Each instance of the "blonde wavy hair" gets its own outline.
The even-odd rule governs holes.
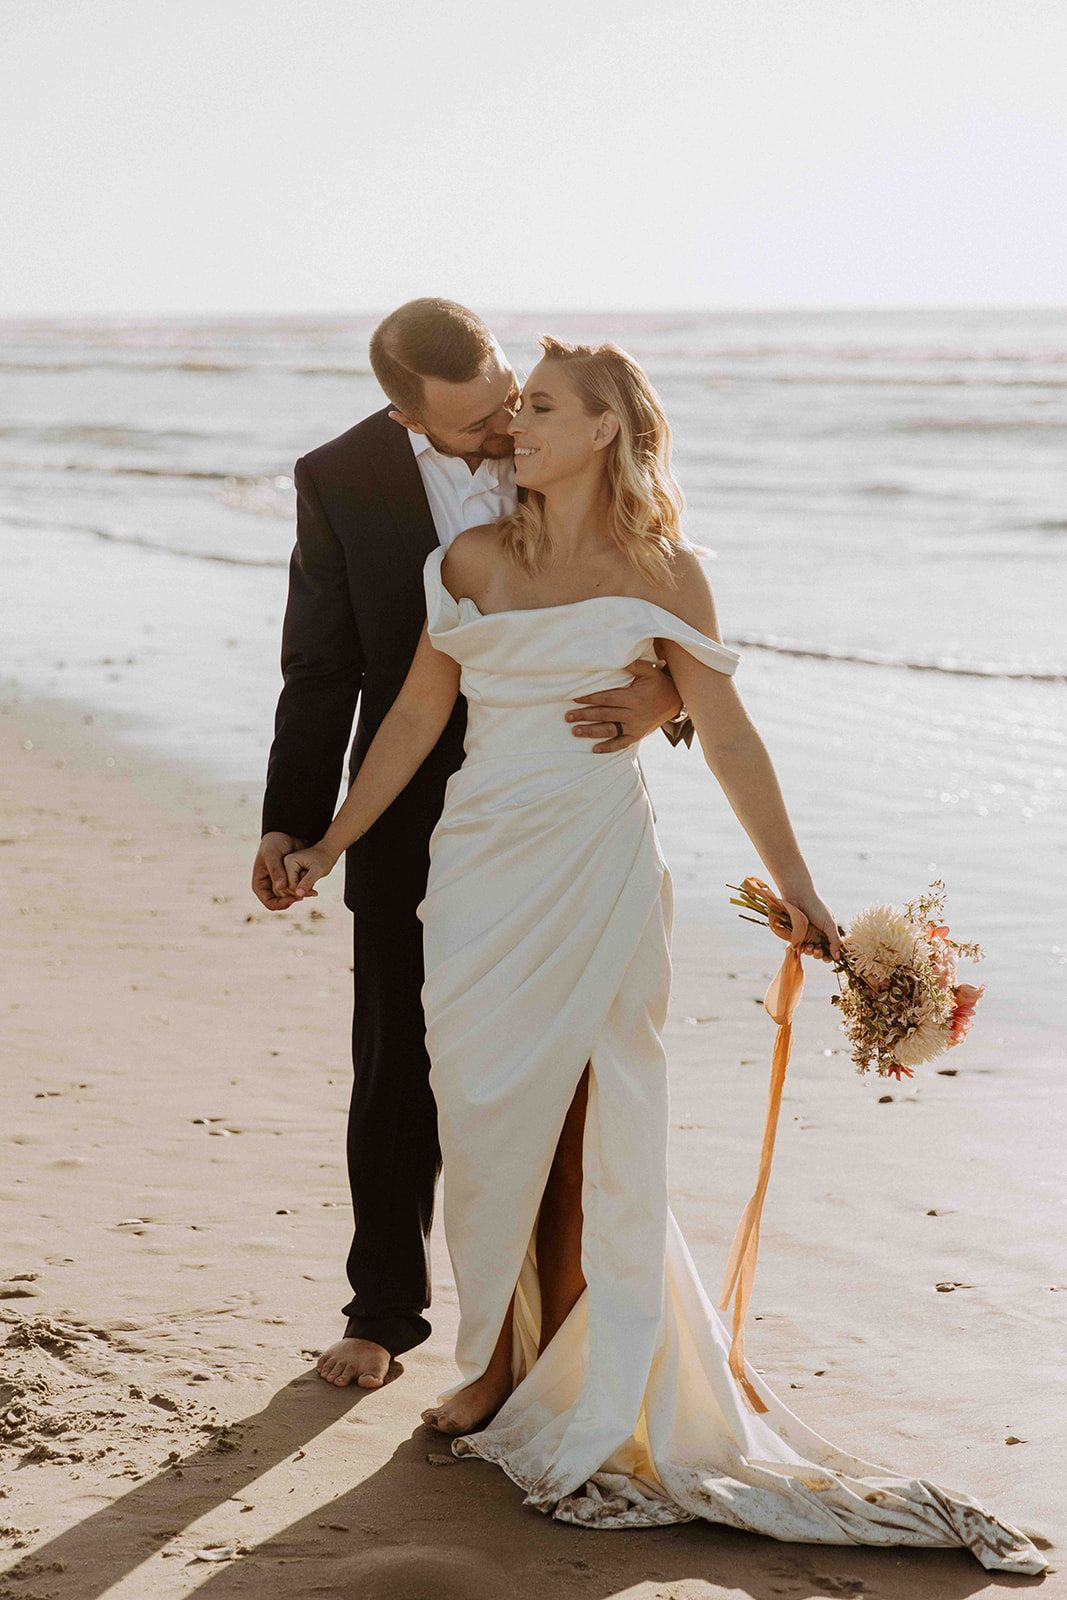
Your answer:
[[[606,450],[606,470],[612,498],[611,534],[617,546],[641,576],[659,587],[674,586],[671,557],[677,548],[689,547],[681,531],[682,493],[670,470],[670,432],[660,398],[637,362],[612,342],[595,346],[567,344],[546,335],[540,340],[544,359],[563,366],[590,417],[612,411],[619,420],[619,432]],[[506,554],[531,576],[544,569],[550,548],[544,517],[544,495],[531,489],[524,504],[499,522]]]

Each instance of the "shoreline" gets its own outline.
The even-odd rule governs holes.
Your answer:
[[[400,1595],[424,1562],[439,1596],[539,1596],[617,1595],[709,1600],[791,1578],[799,1591],[953,1598],[1002,1587],[963,1553],[789,1546],[692,1523],[629,1537],[568,1529],[521,1509],[521,1495],[486,1463],[453,1461],[418,1416],[451,1379],[456,1303],[440,1229],[434,1233],[434,1333],[378,1395],[335,1390],[314,1377],[312,1353],[338,1334],[350,1222],[342,1140],[349,1082],[350,930],[337,879],[310,910],[271,917],[248,890],[259,794],[116,736],[110,713],[7,695],[0,720],[3,855],[16,909],[4,924],[9,1112],[1,1193],[9,1221],[0,1261],[8,1375],[27,1414],[0,1473],[8,1595],[163,1600],[195,1592],[292,1594],[294,1578],[322,1593]],[[841,1057],[829,975],[812,966],[799,1014],[747,1340],[750,1357],[813,1428],[862,1455],[962,1488],[1029,1532],[1064,1540],[1060,1483],[1067,1372],[1059,1363],[1061,1212],[1052,1180],[1067,1133],[1067,1106],[1047,1094],[1063,1041],[987,1013],[948,1062],[956,1077],[921,1068],[912,1084],[864,1083]],[[705,922],[681,861],[670,1018],[672,1203],[713,1300],[732,1233],[755,1176],[773,1031],[760,1003],[779,952],[714,898]],[[687,784],[661,802],[666,744],[648,763],[669,860],[694,803]],[[708,877],[734,877],[731,817],[711,818]],[[224,1550],[214,1575],[200,1552]]]

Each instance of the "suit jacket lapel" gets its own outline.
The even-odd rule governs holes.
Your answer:
[[[417,462],[405,429],[389,419],[388,408],[377,414],[381,422],[381,447],[375,459],[374,469],[386,503],[392,516],[405,551],[420,573],[430,552],[440,543]],[[517,491],[519,503],[525,503],[527,491],[520,486]]]
[[[387,409],[378,414],[381,420],[381,445],[374,462],[374,468],[387,506],[393,518],[405,556],[420,574],[429,553],[438,546],[439,540],[415,456],[411,448],[406,429],[390,420]]]

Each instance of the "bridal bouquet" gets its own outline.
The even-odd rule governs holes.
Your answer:
[[[961,957],[978,962],[984,953],[977,944],[962,944],[950,938],[944,920],[945,885],[937,879],[926,893],[900,909],[884,904],[870,905],[855,916],[842,935],[840,959],[833,964],[841,991],[830,999],[842,1011],[842,1025],[852,1044],[852,1058],[858,1071],[865,1074],[873,1065],[880,1076],[913,1076],[912,1069],[936,1058],[965,1038],[985,987],[957,982],[956,961]],[[792,937],[792,920],[785,903],[756,878],[745,878],[731,902],[757,914],[744,920],[758,920],[787,941]],[[809,929],[808,938],[829,953],[825,934]]]
[[[841,991],[831,999],[841,1011],[857,1071],[865,1073],[874,1065],[879,1076],[912,1076],[913,1067],[936,1058],[965,1037],[984,988],[956,981],[956,958],[982,959],[979,945],[952,941],[943,921],[945,885],[937,879],[928,892],[900,910],[888,905],[873,905],[858,913],[841,936],[841,955],[833,965]],[[803,990],[802,945],[814,943],[829,956],[829,941],[820,930],[810,928],[806,914],[780,898],[761,880],[747,877],[731,902],[788,943],[781,967],[767,990],[764,1007],[778,1028],[773,1050],[767,1112],[756,1186],[738,1225],[725,1274],[719,1306],[733,1310],[729,1366],[755,1412],[768,1409],[750,1380],[745,1361],[743,1331],[756,1268],[762,1212],[769,1182],[786,1069],[791,1053],[792,1017]]]

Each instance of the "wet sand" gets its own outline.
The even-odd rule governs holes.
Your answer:
[[[5,1098],[0,1186],[5,1222],[0,1250],[0,1519],[3,1600],[165,1600],[186,1595],[288,1597],[715,1600],[719,1597],[968,1597],[1037,1583],[986,1575],[968,1554],[781,1545],[700,1524],[623,1535],[565,1528],[521,1507],[521,1493],[488,1464],[454,1461],[418,1414],[450,1380],[456,1308],[443,1239],[435,1237],[434,1335],[379,1394],[333,1389],[314,1376],[314,1355],[339,1332],[350,1221],[342,1148],[349,1077],[350,924],[333,881],[314,907],[272,918],[247,890],[260,797],[121,740],[104,715],[8,694],[0,708]],[[840,1051],[828,973],[814,967],[800,1011],[748,1337],[749,1355],[810,1425],[856,1453],[964,1490],[1054,1546],[1064,1539],[1062,1472],[1067,1394],[1060,1176],[1067,1110],[1048,1091],[1063,1070],[1064,1039],[979,1024],[965,1046],[903,1087],[858,1080]],[[734,919],[724,897],[713,926],[679,921],[671,1023],[673,1203],[708,1285],[718,1287],[728,1240],[755,1175],[773,1027],[760,1005],[778,951],[767,935]],[[757,868],[747,856],[725,863],[723,879]]]

